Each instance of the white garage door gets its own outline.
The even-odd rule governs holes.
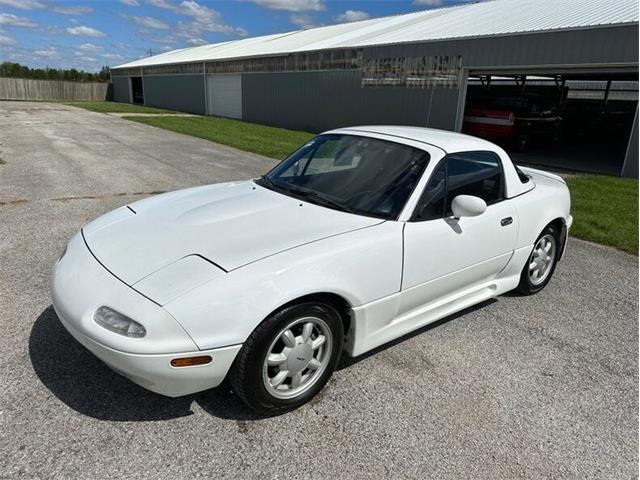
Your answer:
[[[242,118],[242,90],[241,75],[209,75],[207,79],[207,114],[240,119]]]

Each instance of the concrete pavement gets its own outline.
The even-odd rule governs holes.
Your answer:
[[[358,478],[576,478],[638,478],[638,258],[614,250],[573,239],[548,288],[533,297],[506,295],[428,327],[357,359],[345,359],[319,397],[299,410],[278,417],[259,419],[246,409],[227,386],[174,400],[149,393],[109,370],[68,335],[51,308],[49,281],[51,267],[69,238],[86,222],[116,207],[155,192],[260,175],[274,165],[270,159],[114,117],[56,104],[20,102],[0,102],[0,180],[0,478]]]

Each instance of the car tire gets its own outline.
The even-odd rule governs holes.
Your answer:
[[[552,225],[548,225],[541,233],[534,244],[534,247],[522,270],[519,284],[517,290],[524,295],[531,295],[539,292],[548,284],[552,277],[559,259],[562,246],[559,233],[556,227]]]
[[[235,360],[229,374],[229,379],[234,391],[251,409],[262,415],[273,415],[297,408],[312,399],[325,385],[335,369],[341,354],[344,334],[341,316],[331,304],[318,302],[307,302],[283,308],[265,319],[252,333],[246,341]]]

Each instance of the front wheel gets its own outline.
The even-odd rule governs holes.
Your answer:
[[[530,295],[538,292],[544,288],[549,282],[555,270],[560,245],[559,240],[559,233],[554,226],[548,225],[543,231],[537,239],[531,254],[521,273],[520,283],[517,288],[519,292],[525,295]]]
[[[335,368],[340,357],[343,341],[343,325],[339,314],[331,305],[313,302],[300,304],[285,308],[263,321],[249,337],[236,358],[229,377],[234,390],[247,405],[260,414],[274,414],[297,408],[311,399],[320,391],[329,379]]]

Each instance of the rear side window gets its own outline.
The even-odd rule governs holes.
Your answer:
[[[515,169],[519,178],[521,182],[521,183],[525,184],[529,182],[530,178],[530,177],[523,172],[519,167],[515,166]]]
[[[433,173],[430,178],[414,213],[413,219],[417,221],[431,220],[451,215],[451,202],[457,195],[473,195],[481,198],[489,205],[496,203],[504,198],[504,177],[500,160],[493,152],[465,152],[448,155],[440,164]]]

